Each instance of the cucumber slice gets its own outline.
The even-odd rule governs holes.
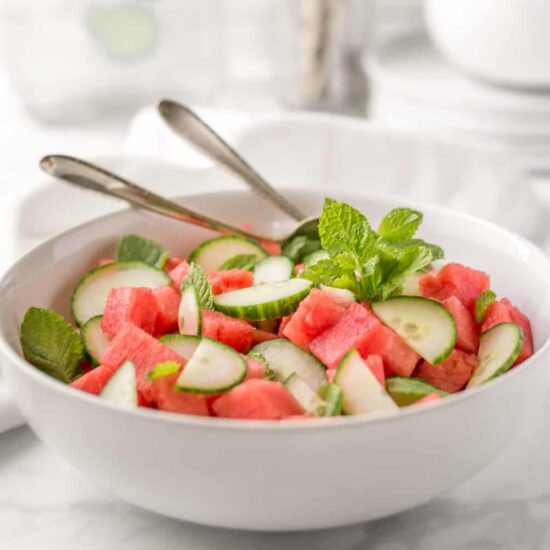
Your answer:
[[[89,272],[83,277],[74,290],[71,300],[71,310],[76,323],[80,326],[93,317],[103,314],[108,294],[111,288],[126,287],[141,287],[156,288],[171,284],[171,279],[165,272],[141,262],[116,262],[97,268]]]
[[[178,326],[181,334],[200,336],[202,329],[202,311],[200,305],[199,297],[197,291],[194,286],[186,286],[181,293],[181,299],[178,312]]]
[[[287,281],[259,285],[229,292],[214,297],[214,308],[232,317],[254,320],[274,319],[288,315],[294,311],[302,300],[308,295],[312,287],[312,282],[304,279],[294,278]]]
[[[304,257],[303,262],[304,266],[307,267],[311,266],[324,259],[328,259],[331,257],[325,249],[321,249],[313,252],[309,254]]]
[[[448,393],[418,378],[396,377],[386,379],[386,389],[395,402],[401,407],[410,405],[422,398],[431,393],[435,393],[442,397],[448,396]]]
[[[292,373],[284,382],[285,386],[302,407],[304,409],[305,413],[311,416],[318,416],[323,412],[325,403],[296,373]]]
[[[285,256],[270,256],[257,263],[253,271],[255,285],[285,281],[292,278],[294,275],[294,264],[290,259]]]
[[[439,302],[421,297],[405,296],[398,296],[385,301],[371,304],[373,311],[388,327],[392,329],[414,350],[432,365],[436,365],[448,357],[455,345],[456,339],[456,324],[454,318]]]
[[[91,318],[82,326],[81,335],[87,356],[91,363],[97,367],[100,363],[100,357],[103,352],[109,345],[111,341],[111,337],[103,332],[100,325],[104,316],[100,315]]]
[[[206,241],[193,250],[189,256],[189,262],[194,262],[200,265],[207,271],[215,271],[220,269],[222,265],[235,256],[246,255],[254,255],[259,260],[266,258],[268,254],[257,242],[238,236],[221,236]]]
[[[353,348],[343,358],[338,366],[334,381],[343,391],[343,413],[350,415],[355,415],[381,411],[395,411],[399,408],[365,363],[357,351]]]
[[[274,339],[259,344],[255,346],[250,350],[249,355],[261,355],[267,362],[279,381],[284,382],[293,372],[302,379],[314,392],[318,392],[321,387],[327,382],[324,365],[316,359],[313,355],[285,339]]]
[[[322,386],[319,391],[319,396],[324,402],[322,416],[337,416],[342,414],[343,393],[340,387],[333,383],[329,383]]]
[[[159,338],[159,342],[168,347],[187,361],[190,359],[198,346],[201,340],[200,336],[184,334],[169,334]]]
[[[328,286],[320,284],[319,287],[322,291],[329,293],[336,302],[345,307],[356,301],[355,295],[351,291],[347,289],[342,289]]]
[[[247,364],[241,355],[231,348],[215,340],[208,338],[202,338],[200,343],[182,371],[176,383],[175,388],[181,391],[204,394],[212,394],[224,392],[239,384],[245,377],[247,370]]]
[[[478,364],[466,388],[471,388],[476,387],[504,373],[511,367],[518,357],[523,345],[524,336],[520,327],[512,323],[501,323],[482,333],[480,340],[480,345],[478,353]]]
[[[126,406],[137,407],[137,388],[136,371],[132,361],[125,361],[115,372],[108,381],[99,394],[99,397],[111,403]]]

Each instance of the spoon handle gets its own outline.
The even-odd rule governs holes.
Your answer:
[[[41,168],[50,175],[59,178],[76,186],[119,198],[142,208],[171,218],[225,234],[232,234],[254,239],[273,240],[273,238],[262,236],[204,215],[158,195],[100,167],[77,158],[63,155],[50,155],[43,158],[40,162]]]
[[[218,134],[202,119],[188,107],[170,100],[161,100],[158,105],[158,111],[169,127],[179,136],[193,145],[210,159],[216,162],[241,179],[255,192],[278,208],[283,212],[298,221],[303,220],[307,216],[277,191],[259,174]]]

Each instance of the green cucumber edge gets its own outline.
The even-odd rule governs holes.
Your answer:
[[[426,382],[420,378],[414,377],[393,376],[386,379],[386,390],[399,407],[409,406],[431,393],[435,393],[442,398],[446,397],[450,394]],[[391,387],[394,383],[412,383],[422,387],[423,395],[411,400],[408,399],[402,400],[400,396],[412,394],[412,391],[408,394],[404,391],[392,391]],[[418,395],[418,393],[413,395]]]
[[[269,256],[268,252],[256,241],[249,238],[236,235],[221,235],[223,236],[214,237],[203,242],[196,247],[191,252],[188,257],[188,261],[189,263],[193,262],[197,263],[196,260],[197,255],[199,255],[201,251],[213,244],[213,243],[221,241],[236,240],[240,240],[245,241],[257,248],[260,253],[263,254],[258,260],[264,259]]]
[[[104,315],[98,315],[87,320],[82,326],[80,330],[80,334],[82,341],[85,353],[85,357],[92,365],[96,367],[101,364],[99,358],[95,358],[88,348],[86,344],[86,333],[89,326],[92,322],[97,322],[99,319],[100,323]]]
[[[499,323],[480,334],[480,340],[485,335],[502,325],[509,325],[514,327],[519,334],[519,337],[517,345],[500,368],[490,377],[481,384],[488,382],[498,377],[507,372],[517,359],[523,346],[524,340],[524,336],[523,329],[515,323],[509,322],[502,323]]]

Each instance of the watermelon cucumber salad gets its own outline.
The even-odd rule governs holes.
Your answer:
[[[73,325],[51,310],[30,307],[20,328],[23,356],[39,369],[65,383],[109,402],[130,407],[147,407],[182,414],[231,418],[273,420],[396,412],[401,408],[439,401],[451,394],[484,384],[524,361],[534,352],[529,319],[506,298],[498,298],[491,288],[488,274],[457,263],[442,264],[442,249],[417,237],[423,214],[408,208],[397,208],[386,214],[376,232],[364,215],[347,204],[326,198],[316,237],[296,236],[281,247],[271,242],[257,242],[234,236],[221,236],[206,240],[185,257],[172,257],[161,244],[135,234],[121,237],[115,258],[101,260],[98,267],[83,275],[71,297]]]

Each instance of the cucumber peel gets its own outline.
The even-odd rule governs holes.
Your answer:
[[[257,261],[267,257],[268,255],[264,248],[258,243],[250,239],[238,236],[229,235],[218,237],[205,241],[193,250],[189,256],[188,262],[193,262],[201,266],[207,271],[216,271],[221,269],[228,261],[236,256],[249,255],[254,255]]]
[[[187,361],[188,361],[200,343],[201,337],[196,335],[182,334],[177,333],[163,336],[159,338],[159,342],[168,347]]]
[[[418,378],[409,378],[396,376],[386,379],[386,389],[395,402],[401,407],[410,405],[429,394],[434,393],[443,398],[450,394]]]
[[[108,334],[104,333],[101,327],[101,322],[104,316],[100,315],[91,318],[81,327],[81,336],[84,346],[86,355],[91,364],[95,366],[100,365],[100,358],[102,353],[109,345],[112,339]]]

